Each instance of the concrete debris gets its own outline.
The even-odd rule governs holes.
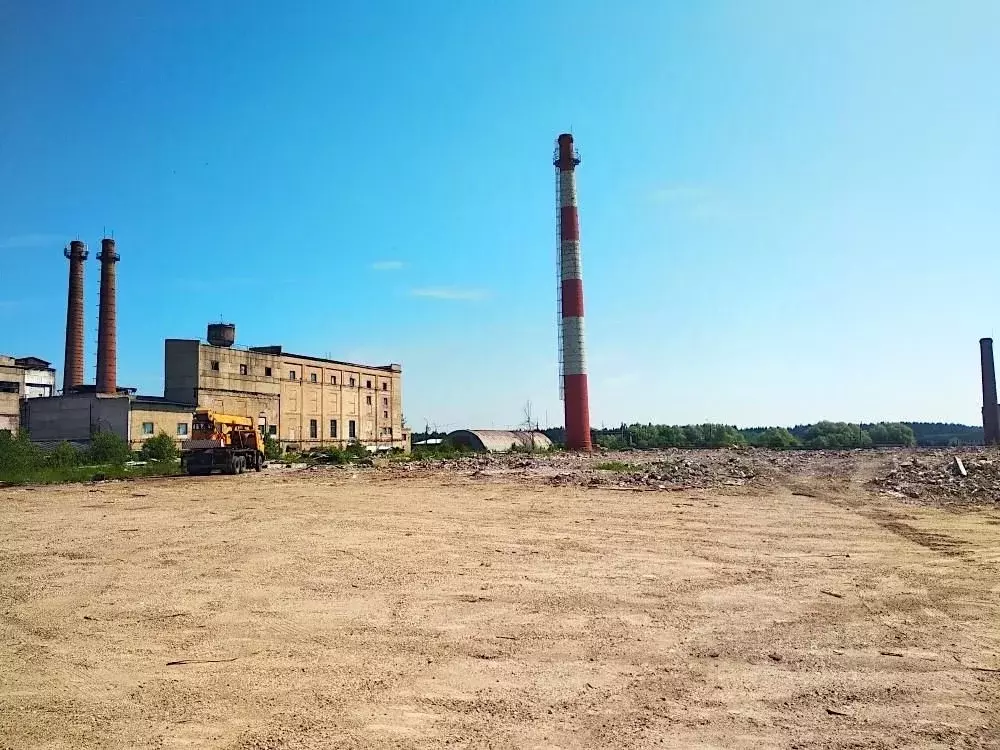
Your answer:
[[[390,462],[374,468],[385,477],[434,475],[442,471],[479,482],[495,481],[628,492],[672,492],[705,489],[741,494],[783,481],[794,496],[815,498],[846,491],[858,476],[867,478],[866,489],[905,503],[970,507],[1000,504],[1000,453],[982,448],[964,448],[802,451],[677,449],[653,451],[604,451],[588,455],[558,452],[547,454],[476,454],[444,459]],[[348,467],[328,467],[339,472]],[[351,466],[353,472],[365,467]]]
[[[955,456],[953,451],[923,451],[920,456],[891,459],[868,484],[869,488],[884,494],[931,504],[995,505],[1000,503],[1000,461],[992,450],[974,449],[965,449],[962,456]]]

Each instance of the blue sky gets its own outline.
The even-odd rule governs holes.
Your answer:
[[[714,2],[519,0],[503,2],[68,2],[0,4],[0,352],[45,357],[62,366],[67,240],[80,236],[95,250],[106,227],[119,244],[119,382],[161,393],[163,338],[201,336],[208,321],[233,320],[240,345],[283,344],[289,351],[404,365],[404,415],[415,426],[502,426],[518,422],[529,398],[540,421],[562,424],[556,369],[554,137],[572,128],[584,160],[578,172],[593,423],[729,421],[740,425],[874,419],[979,420],[978,337],[999,332],[1000,197],[1000,3],[985,1]],[[87,266],[88,373],[95,359],[98,263]]]

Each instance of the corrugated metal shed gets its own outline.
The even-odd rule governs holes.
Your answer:
[[[552,443],[544,433],[535,431],[470,430],[458,430],[449,434],[447,438],[450,443],[468,448],[475,451],[498,452],[506,452],[516,448],[546,450],[552,448]]]

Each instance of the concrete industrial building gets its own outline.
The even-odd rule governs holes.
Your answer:
[[[324,446],[343,446],[356,441],[375,448],[410,450],[410,431],[403,426],[400,364],[373,366],[289,353],[278,346],[236,348],[231,345],[236,335],[234,327],[223,324],[209,326],[209,343],[185,339],[168,339],[165,343],[165,400],[258,419],[270,435],[284,444],[304,448]]]
[[[0,430],[8,430],[16,434],[22,423],[22,415],[25,402],[29,399],[52,396],[55,391],[56,374],[49,362],[35,357],[16,358],[0,354]]]
[[[343,446],[356,441],[374,449],[410,449],[410,432],[402,425],[401,372],[400,365],[372,366],[286,353],[278,346],[244,349],[222,344],[213,335],[214,344],[194,339],[166,339],[164,347],[165,381],[164,396],[137,395],[132,389],[118,388],[116,393],[102,393],[94,386],[80,386],[58,397],[36,399],[24,408],[25,422],[33,440],[44,442],[61,440],[86,441],[97,431],[113,432],[138,449],[144,441],[163,432],[182,442],[190,434],[193,411],[202,408],[253,418],[283,445],[304,449],[323,446]]]
[[[182,442],[190,435],[193,412],[200,407],[254,419],[282,444],[303,448],[333,445],[340,446],[356,441],[374,449],[409,448],[410,434],[403,426],[401,396],[401,369],[399,365],[372,366],[286,353],[278,346],[235,349],[235,325],[209,324],[207,341],[168,338],[165,343],[165,396],[140,395],[117,385],[117,265],[120,260],[114,239],[104,238],[98,258],[101,265],[96,384],[83,383],[83,274],[88,253],[84,243],[75,239],[63,253],[70,262],[67,307],[65,382],[62,395],[54,395],[55,374],[44,360],[0,358],[0,427],[26,425],[32,440],[45,443],[57,441],[87,442],[98,430],[117,434],[137,449],[146,440],[163,432]],[[24,395],[40,397],[22,404]]]

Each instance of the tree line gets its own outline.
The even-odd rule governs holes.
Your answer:
[[[635,448],[640,449],[679,447],[710,448],[729,446],[748,446],[784,449],[845,449],[896,446],[900,447],[979,445],[983,442],[982,428],[951,423],[900,422],[856,423],[822,421],[814,424],[798,425],[790,428],[773,426],[744,428],[719,424],[706,424],[681,426],[657,424],[624,424],[617,428],[593,430],[593,438],[596,444],[609,449]],[[554,441],[562,436],[560,429],[549,435]]]
[[[863,448],[885,446],[938,446],[983,445],[983,432],[981,426],[972,426],[955,423],[907,422],[853,423],[824,421],[814,424],[785,427],[762,427],[738,428],[734,426],[709,423],[699,425],[623,424],[618,427],[591,430],[594,443],[608,449],[687,447],[710,448],[736,445],[778,448]],[[556,445],[565,445],[565,430],[561,427],[542,430]],[[430,438],[445,438],[448,433],[428,430],[412,436],[414,442]]]

